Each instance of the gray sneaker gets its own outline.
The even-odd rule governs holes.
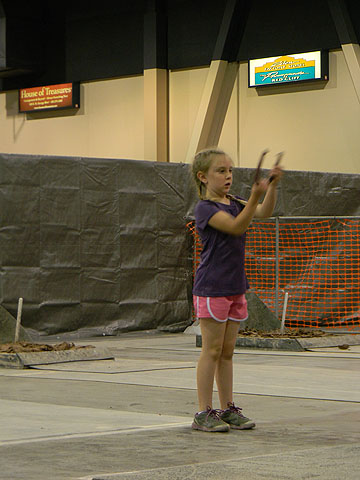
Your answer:
[[[227,432],[230,430],[230,426],[224,421],[220,417],[221,410],[216,410],[212,408],[208,406],[206,411],[199,412],[195,414],[194,420],[192,424],[192,429],[199,430],[207,432]]]
[[[242,430],[247,429],[251,429],[255,427],[255,423],[241,413],[241,408],[237,407],[232,403],[228,402],[228,408],[224,410],[220,414],[220,418],[231,427],[229,428]]]

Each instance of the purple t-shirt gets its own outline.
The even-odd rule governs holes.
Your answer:
[[[225,211],[235,217],[241,212],[244,206],[235,200],[230,200],[230,205],[226,205],[221,203],[208,200],[200,200],[195,208],[195,219],[196,227],[201,239],[203,246],[200,263],[196,271],[193,292],[194,295],[208,297],[229,296],[233,295],[244,294],[249,287],[246,277],[244,265],[245,259],[245,245],[246,233],[240,236],[235,236],[222,232],[211,227],[208,222],[213,215],[221,210]]]

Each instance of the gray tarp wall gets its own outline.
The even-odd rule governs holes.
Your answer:
[[[191,322],[192,240],[186,228],[187,219],[191,216],[196,200],[196,194],[189,180],[189,168],[187,164],[159,163],[140,161],[0,154],[0,303],[15,316],[19,296],[24,298],[23,326],[38,335],[50,335],[65,332],[76,332],[78,336],[101,335],[115,335],[119,332],[150,329],[182,329]],[[360,215],[360,175],[329,174],[295,171],[286,173],[280,189],[276,215]],[[235,169],[233,192],[248,198],[254,169]]]

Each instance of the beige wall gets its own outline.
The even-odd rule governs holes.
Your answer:
[[[325,85],[282,87],[265,90],[248,89],[247,64],[241,64],[219,143],[232,157],[237,166],[254,167],[261,151],[268,147],[273,155],[281,150],[286,152],[284,163],[287,169],[325,171],[360,174],[360,106],[342,51],[330,52],[330,81]],[[0,152],[94,157],[144,159],[144,84],[142,76],[133,77],[85,83],[81,85],[81,110],[75,114],[21,115],[17,113],[17,92],[0,93]],[[170,162],[184,162],[202,91],[206,81],[207,67],[189,70],[171,71],[169,75],[169,106]],[[270,166],[272,158],[270,154],[265,167]]]
[[[143,83],[143,76],[85,83],[81,85],[81,109],[75,113],[52,113],[24,115],[18,113],[17,92],[0,93],[0,151],[8,153],[18,153],[115,158],[140,159],[144,158]]]
[[[196,117],[201,98],[202,91],[205,85],[208,68],[198,68],[189,70],[171,71],[169,77],[169,130],[170,144],[169,149],[171,162],[185,162],[189,142],[191,137],[191,133]]]
[[[218,144],[231,155],[236,165],[244,167],[255,167],[261,151],[268,147],[270,153],[264,166],[270,168],[274,154],[285,150],[284,165],[290,170],[325,171],[360,174],[360,106],[342,51],[330,52],[329,81],[324,85],[315,84],[302,86],[274,87],[260,90],[248,87],[248,77],[247,62],[239,66],[239,77],[234,89],[220,139]],[[201,89],[205,82],[207,69],[193,71],[173,72],[171,78],[176,77],[176,82],[171,83],[171,136],[171,161],[181,162],[185,157],[191,128],[196,116],[196,107],[200,104]]]
[[[286,154],[284,161],[287,169],[294,170],[324,171],[360,174],[360,105],[342,51],[330,52],[329,65],[329,82],[323,87],[291,87],[278,89],[272,88],[272,92],[262,91],[247,88],[247,65],[240,65],[240,126],[239,130],[240,148],[240,166],[253,166],[263,148],[268,148],[274,153],[285,150]]]

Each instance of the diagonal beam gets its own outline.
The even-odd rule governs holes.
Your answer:
[[[235,83],[238,71],[238,64],[236,61],[251,3],[247,0],[228,0],[226,5],[224,14],[205,85],[202,95],[199,108],[188,147],[186,162],[190,162],[195,153],[201,149],[217,145],[219,140],[231,96]]]
[[[202,149],[212,146],[216,146],[219,140],[227,110],[235,82],[238,71],[238,62],[229,63],[224,60],[213,60],[211,63],[202,95],[197,115],[192,132],[187,154],[187,162],[189,162],[196,152]]]
[[[346,5],[344,0],[328,0],[329,8],[335,25],[342,49],[359,102],[360,102],[360,46]]]

